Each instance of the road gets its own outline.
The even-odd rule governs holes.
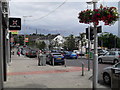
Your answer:
[[[82,61],[87,69],[88,67],[88,60],[86,59],[82,59],[78,58],[80,59],[69,59],[65,60],[67,61],[67,66],[80,66],[81,68],[82,65]],[[101,73],[103,69],[103,68],[108,67],[114,65],[110,63],[101,63],[103,64],[98,64],[98,79],[100,84],[110,87],[109,85],[105,85],[105,84],[102,79],[101,74]],[[90,60],[90,68],[93,69],[93,60]]]

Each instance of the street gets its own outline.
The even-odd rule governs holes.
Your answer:
[[[82,61],[87,69],[88,67],[88,60],[86,59],[82,59],[78,58],[80,59],[67,59],[67,66],[80,66],[81,68],[82,65]],[[98,64],[98,76],[99,74],[98,79],[99,81],[98,82],[103,85],[110,87],[110,86],[105,84],[102,79],[101,74],[102,70],[106,67],[112,66],[114,64],[108,63],[101,63],[103,64]],[[93,69],[93,62],[92,61],[94,60],[90,60],[90,68]]]

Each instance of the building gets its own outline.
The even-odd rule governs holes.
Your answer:
[[[52,45],[52,40],[60,34],[49,34],[45,36],[39,36],[36,40],[35,38],[35,43],[38,43],[44,41],[46,45],[46,48],[44,49],[49,50],[50,48],[51,43]]]
[[[10,61],[10,51],[9,53],[10,49],[10,45],[9,40],[10,39],[6,38],[6,34],[8,34],[8,28],[7,30],[8,24],[8,13],[9,15],[8,10],[9,10],[8,7],[9,9],[8,5],[9,7],[7,0],[3,0],[3,1],[0,0],[0,58],[1,56],[0,61],[0,90],[4,89],[3,88],[3,82],[7,80],[6,75],[7,77],[7,63],[9,59]]]
[[[120,18],[118,22],[118,37],[120,37]],[[119,12],[119,14],[120,14],[120,1],[118,2],[118,12]],[[120,16],[120,15],[119,15]]]

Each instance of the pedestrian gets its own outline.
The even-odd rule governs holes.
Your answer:
[[[42,66],[42,57],[43,55],[41,50],[39,50],[38,53],[38,66]]]
[[[20,55],[20,51],[18,49],[17,54],[19,57]]]

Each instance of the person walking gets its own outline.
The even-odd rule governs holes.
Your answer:
[[[42,58],[43,55],[41,50],[39,50],[38,53],[38,66],[42,66],[42,62],[43,56]]]
[[[19,57],[20,55],[20,51],[18,49],[17,54]]]

